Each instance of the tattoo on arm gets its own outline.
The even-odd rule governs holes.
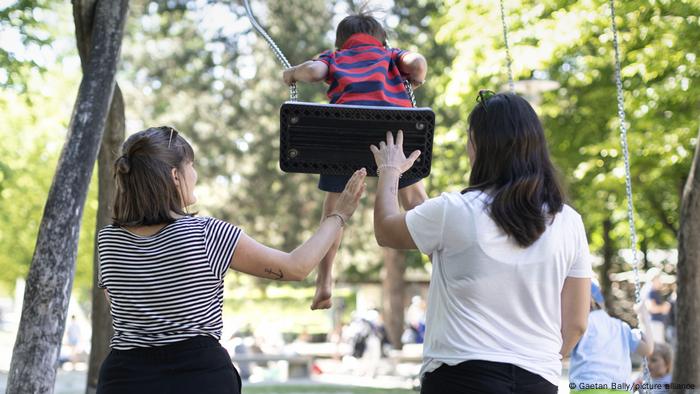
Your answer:
[[[266,268],[265,271],[267,273],[273,278],[271,279],[279,280],[283,279],[284,276],[282,270],[278,268],[278,272],[276,272],[269,268]]]

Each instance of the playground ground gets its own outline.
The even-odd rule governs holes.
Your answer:
[[[366,387],[372,385],[391,386],[391,382],[350,376],[330,376],[323,378],[314,378],[314,380],[302,380],[285,383],[267,383],[243,384],[243,394],[417,394],[414,390],[403,388],[386,388]],[[85,394],[86,371],[67,371],[59,370],[54,393],[59,394]],[[0,392],[6,392],[7,372],[3,371],[0,375]],[[569,393],[568,380],[562,377],[559,393]],[[329,384],[330,380],[340,384]]]
[[[415,394],[418,392],[407,389],[386,389],[339,385],[335,385],[320,383],[312,381],[300,381],[297,382],[281,384],[277,383],[273,384],[244,384],[243,394],[358,394]],[[73,371],[59,371],[56,382],[56,386],[54,394],[85,394],[85,372]],[[7,380],[7,373],[3,371],[0,375],[0,392],[5,392]]]

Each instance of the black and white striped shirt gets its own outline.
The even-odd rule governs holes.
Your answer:
[[[138,236],[118,226],[109,225],[98,232],[98,248],[100,263],[100,275],[99,286],[108,289],[114,332],[110,348],[122,350],[144,347],[161,346],[196,336],[206,335],[220,339],[222,329],[223,279],[231,261],[231,257],[241,234],[240,228],[223,221],[209,217],[186,217],[169,224],[152,236]]]

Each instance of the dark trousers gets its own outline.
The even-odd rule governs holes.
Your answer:
[[[101,366],[97,388],[97,394],[154,394],[241,394],[241,381],[228,353],[214,338],[201,336],[164,346],[121,351],[112,350]]]
[[[436,370],[425,375],[422,381],[421,394],[554,394],[558,393],[558,387],[538,375],[511,364],[477,360],[470,360],[454,366],[443,365]]]

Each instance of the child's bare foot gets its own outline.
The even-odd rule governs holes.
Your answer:
[[[311,310],[325,309],[329,309],[332,305],[332,301],[330,288],[325,288],[322,286],[317,286],[315,294],[311,306]]]

